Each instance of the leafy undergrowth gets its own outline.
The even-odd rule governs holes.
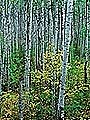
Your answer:
[[[7,92],[3,92],[2,95],[0,105],[1,109],[0,120],[17,120],[18,118],[18,94],[17,93],[9,92],[11,91]]]
[[[89,120],[90,118],[90,85],[89,80],[88,78],[87,83],[84,83],[84,64],[81,62],[75,61],[75,62],[68,66],[68,72],[66,84],[66,88],[65,101],[65,106],[66,120],[75,120],[73,119],[82,120]]]
[[[31,72],[31,76],[32,80],[30,90],[30,92],[24,91],[23,92],[23,116],[24,120],[44,120],[50,120],[54,119],[55,115],[55,109],[56,109],[55,105],[57,101],[58,91],[59,81],[61,73],[61,54],[60,50],[57,54],[54,54],[52,51],[48,52],[48,50],[44,56],[44,69],[38,70],[37,68],[36,70]],[[7,119],[14,120],[18,120],[19,111],[18,104],[18,90],[16,93],[12,91],[9,91],[2,94],[2,99],[1,110],[2,108],[1,116],[1,120]],[[17,84],[17,77],[13,77],[13,80],[14,78],[16,82],[12,83],[12,86]],[[13,71],[15,71],[14,69]],[[16,64],[17,66],[17,63]]]
[[[51,53],[46,52],[44,59],[45,63],[45,67],[44,70],[39,71],[39,70],[32,71],[32,85],[30,91],[31,92],[23,91],[23,114],[24,120],[55,120],[56,105],[57,103],[58,97],[58,89],[60,76],[61,64],[61,60],[60,55],[61,57],[61,52],[55,55],[51,52]],[[68,120],[89,120],[90,118],[90,80],[88,79],[87,83],[84,83],[84,63],[80,61],[74,61],[74,62],[68,65],[67,77],[66,84],[65,104],[65,119]],[[1,108],[0,120],[16,120],[20,119],[18,117],[19,110],[18,105],[18,100],[19,96],[17,92],[9,91],[7,92],[3,92],[2,94],[0,106]],[[54,100],[55,102],[55,103],[53,102]]]

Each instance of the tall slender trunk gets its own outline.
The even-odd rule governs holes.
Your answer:
[[[87,78],[88,73],[87,75],[88,71],[87,69],[88,65],[88,40],[89,34],[88,29],[89,31],[89,27],[88,18],[89,20],[88,15],[88,0],[86,0],[86,7],[85,8],[87,9],[85,9],[86,23],[86,33],[85,37],[86,35],[85,44],[85,62],[84,73],[85,73],[84,80],[86,84],[87,82],[87,80],[88,76]]]
[[[20,68],[22,70],[18,71],[20,72],[19,75],[19,91],[18,89],[19,97],[19,120],[23,120],[23,83],[24,79],[23,72],[24,72],[22,67],[22,69]],[[23,41],[22,40],[22,8],[23,2],[22,5],[20,4],[19,8],[20,6],[19,10],[18,23],[19,27],[18,28],[19,32],[18,30],[19,34],[18,35],[19,47],[18,45],[19,49],[19,55],[21,59],[22,60],[20,65],[22,65],[18,67],[21,67],[23,64],[23,54],[22,47],[23,49],[22,45]],[[21,0],[20,2],[21,3]]]
[[[71,27],[72,18],[72,14],[73,0],[68,0],[67,3],[67,9],[66,13],[67,11],[66,15],[65,30],[64,47],[63,45],[63,55],[62,70],[61,80],[59,93],[58,108],[59,115],[58,119],[60,119],[64,120],[64,103],[65,89],[65,83],[66,77],[67,65],[68,61],[69,47],[70,42],[71,38],[71,35],[69,31],[70,31]],[[66,1],[64,1],[65,7],[66,5]]]
[[[90,58],[89,53],[90,49],[89,51],[90,45],[90,32],[89,28],[90,24],[89,25],[90,21],[89,17],[90,19],[90,13],[89,15],[90,11],[89,13],[90,9],[90,6],[89,8],[90,4],[90,1],[88,0],[87,1],[87,38],[86,39],[87,43],[86,41],[87,45],[86,43],[87,49],[87,53],[86,57],[87,55],[86,60],[87,62],[88,60],[87,65],[87,78],[90,79],[89,70],[90,72],[89,68],[90,64],[89,63],[90,59],[89,61]]]
[[[44,17],[45,13],[44,15],[44,4],[45,6],[44,1],[42,1],[42,68],[44,71],[44,41],[45,43],[44,34],[45,29],[44,24],[45,23],[44,20],[45,20]]]

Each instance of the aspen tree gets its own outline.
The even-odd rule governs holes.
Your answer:
[[[88,61],[88,44],[89,40],[88,42],[89,36],[89,2],[90,1],[86,0],[86,20],[87,30],[86,43],[86,61]]]
[[[86,0],[86,4],[85,9],[86,7],[85,11],[86,21],[85,25],[86,23],[86,34],[85,38],[86,36],[85,43],[85,72],[84,70],[85,74],[85,79],[84,77],[85,80],[85,84],[87,81],[87,75],[88,69],[87,71],[88,61],[88,34],[89,36],[88,32],[89,28],[88,18],[89,20],[88,15],[88,0]]]
[[[44,44],[45,40],[44,37],[44,30],[45,32],[44,24],[45,23],[44,19],[45,21],[44,16],[44,6],[45,4],[43,0],[42,2],[42,68],[44,71]]]
[[[30,65],[29,61],[30,62],[29,50],[30,52],[29,47],[29,41],[30,43],[29,38],[29,29],[30,25],[29,27],[30,21],[30,13],[29,9],[30,5],[29,1],[27,0],[26,5],[26,18],[27,16],[26,21],[27,21],[26,26],[26,46],[25,44],[26,48],[26,67],[25,65],[26,69],[26,87],[29,91],[29,84],[30,86],[29,81],[30,81],[29,77]]]
[[[3,76],[2,71],[3,71],[2,66],[2,43],[0,41],[0,95],[2,91],[2,74]],[[1,37],[0,35],[0,39],[1,41]]]
[[[3,89],[1,88],[3,88],[2,83],[3,85],[3,51],[2,53],[3,49],[3,38],[4,40],[3,36],[4,38],[3,34],[3,30],[2,32],[3,28],[3,13],[2,15],[3,9],[3,3],[4,2],[0,1],[0,11],[1,9],[0,14],[0,112],[2,115],[2,106],[1,108],[2,101],[1,101]]]
[[[38,55],[39,57],[39,46],[38,48],[39,44],[39,38],[38,33],[39,35],[39,30],[38,31],[37,29],[36,36],[37,36],[36,39],[36,66],[37,68],[39,62],[38,59],[39,61]],[[39,24],[38,26],[39,22],[38,9],[39,9],[37,5],[36,14],[36,25],[38,29],[39,29]]]
[[[61,40],[62,42],[61,37],[62,33],[61,35],[62,28],[61,30],[62,25],[61,22],[62,24],[62,19],[61,15],[62,11],[62,2],[61,4],[58,0],[58,12],[57,10],[58,18],[58,24],[57,22],[58,26],[57,24],[58,28],[57,39],[57,47],[59,51],[61,47]]]
[[[82,9],[82,2],[80,2],[80,60],[82,57],[82,26],[83,28],[82,23],[82,15],[83,17],[82,12],[83,12]]]
[[[2,6],[2,2],[0,0],[0,11],[1,9],[0,14],[1,18],[0,19],[1,23],[0,21],[0,101],[1,99],[2,86],[3,78],[2,80],[3,74],[3,61],[2,57],[3,59],[2,55],[3,57],[2,52],[3,41],[2,30],[2,18],[3,20],[2,9],[3,9]],[[1,108],[0,110],[1,112]]]
[[[45,21],[44,25],[45,27],[44,36],[45,42],[44,49],[45,47],[45,51],[46,53],[46,49],[48,45],[48,26],[49,26],[48,22],[49,24],[48,20],[49,22],[48,15],[48,3],[49,2],[45,1],[45,5],[44,12],[45,16],[44,17]]]
[[[35,66],[36,69],[38,65],[38,31],[36,31],[36,44],[35,57],[36,61],[35,59],[36,64],[36,68]],[[35,16],[35,29],[37,29],[38,25],[38,7],[36,5]]]
[[[84,50],[84,33],[82,29],[82,48],[81,46],[82,49],[81,50],[82,52],[81,53],[83,58]],[[83,3],[82,10],[82,28],[83,30],[84,28],[84,6],[83,8],[84,4]]]
[[[3,86],[4,88],[3,89],[7,91],[8,87],[6,84],[7,83],[6,74],[7,76],[6,67],[6,54],[7,50],[6,52],[7,47],[6,42],[6,36],[5,38],[6,32],[6,10],[5,12],[6,2],[5,4],[6,0],[5,2],[3,0],[2,2],[2,7],[3,5],[2,10],[2,15],[3,13],[2,22],[2,29],[3,43]]]
[[[19,44],[19,54],[21,61],[19,68],[20,67],[21,70],[18,72],[20,72],[19,77],[19,91],[18,89],[19,97],[19,119],[22,120],[23,120],[23,87],[24,75],[23,74],[24,70],[22,66],[24,66],[23,65],[23,59],[24,61],[23,56],[23,49],[22,45],[23,47],[22,42],[23,44],[22,37],[22,10],[23,0],[21,4],[21,0],[19,2],[19,7],[18,20],[18,26],[19,24],[18,31],[19,29],[18,33],[19,32],[18,36]],[[22,67],[22,69],[21,68]]]
[[[65,29],[65,38],[62,40],[64,40],[63,43],[64,41],[63,48],[63,56],[62,67],[62,71],[61,80],[59,94],[58,106],[59,118],[57,119],[61,119],[64,120],[64,103],[65,89],[65,84],[66,76],[67,66],[68,60],[69,48],[71,37],[71,36],[70,32],[69,32],[71,28],[72,16],[73,1],[74,0],[68,0],[67,3],[67,10],[66,14]],[[66,1],[64,1],[65,6],[64,4],[65,7],[66,5]]]

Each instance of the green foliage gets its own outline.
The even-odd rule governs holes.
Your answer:
[[[39,120],[43,119],[44,120],[48,119],[52,120],[53,117],[55,112],[53,106],[53,101],[56,101],[57,103],[58,89],[59,83],[59,79],[61,75],[61,54],[62,54],[59,50],[59,52],[55,54],[51,51],[51,53],[49,49],[45,54],[44,57],[44,69],[41,69],[41,71],[36,69],[35,72],[33,70],[31,73],[32,76],[31,77],[32,81],[30,89],[30,93],[26,91],[23,92],[23,103],[24,107],[23,111],[24,117],[25,120],[33,120],[37,119]],[[2,117],[3,119],[7,117],[7,116],[5,116],[7,110],[7,115],[8,114],[10,114],[9,117],[14,119],[18,119],[18,105],[17,103],[18,99],[18,95],[19,94],[10,92],[11,93],[4,93],[2,96],[2,107],[4,112],[2,113]],[[20,73],[22,67],[21,66],[21,62],[22,54],[20,57],[20,51],[16,50],[18,51],[14,53],[12,53],[11,58],[11,66],[10,70],[11,74],[11,83],[15,86],[16,83],[18,83],[18,81]],[[53,89],[53,88],[55,89],[55,94]],[[9,108],[7,109],[7,106],[8,104]],[[14,105],[15,102],[15,107]],[[10,113],[8,112],[11,111]],[[54,77],[55,76],[57,77]]]
[[[10,79],[10,84],[13,88],[14,87],[18,84],[19,79],[24,72],[24,60],[23,56],[24,52],[23,51],[19,49],[18,51],[18,49],[12,53],[9,59],[10,63],[9,71]]]
[[[14,120],[18,119],[18,94],[14,93],[13,93],[9,91],[8,93],[6,92],[2,94],[2,99],[1,97],[2,101],[0,108],[1,106],[1,112],[0,116],[1,120],[4,120],[5,118],[9,120],[9,119],[13,119]]]
[[[42,68],[40,71],[36,69],[35,72],[32,72],[32,81],[33,79],[31,89],[32,90],[31,93],[31,103],[32,113],[34,120],[35,118],[42,119],[53,119],[51,118],[55,115],[53,114],[54,112],[52,105],[53,106],[52,100],[53,101],[57,100],[58,88],[59,84],[59,80],[61,73],[60,75],[61,71],[61,54],[60,50],[57,54],[55,54],[51,51],[53,50],[49,51],[51,50],[47,51],[46,52],[44,56],[44,67],[43,71]],[[55,90],[55,97],[54,94],[53,88],[55,88],[56,92]],[[51,46],[49,46],[49,49],[51,49]],[[58,77],[53,77],[56,76]]]
[[[90,105],[90,86],[89,84],[85,84],[84,81],[84,63],[80,61],[76,61],[74,62],[68,66],[68,72],[66,84],[66,88],[65,101],[65,106],[66,118],[69,119],[77,118],[78,119],[85,118],[85,119],[90,117],[90,113],[89,115],[90,109],[89,111]]]
[[[30,92],[24,91],[23,94],[23,107],[24,105],[23,111],[24,119],[27,120],[33,120],[37,119],[39,120],[43,119],[44,120],[48,119],[51,120],[54,118],[55,114],[55,105],[53,102],[54,100],[56,104],[57,103],[58,97],[58,89],[60,80],[61,72],[61,64],[62,62],[61,57],[62,53],[60,50],[57,54],[53,53],[53,50],[51,45],[49,45],[49,49],[46,52],[44,56],[44,67],[39,69],[33,69],[34,65],[33,65],[31,73],[31,79],[32,79],[30,88]],[[84,82],[84,64],[83,60],[79,60],[79,58],[77,57],[72,57],[74,58],[68,65],[67,77],[66,84],[65,103],[65,106],[66,120],[71,119],[79,119],[83,120],[83,118],[88,119],[90,116],[90,90],[90,85],[88,81],[86,85]],[[2,100],[1,109],[2,107],[1,119],[7,118],[14,119],[18,119],[18,93],[13,93],[9,91],[9,92],[5,93],[4,92],[2,96]],[[24,61],[23,55],[24,57],[24,53],[23,51],[19,49],[12,53],[10,59],[10,84],[14,86],[15,87],[18,83],[20,77],[23,73],[24,69]],[[34,63],[34,54],[32,51],[32,63]]]

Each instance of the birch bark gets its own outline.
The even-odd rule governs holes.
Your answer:
[[[65,31],[65,38],[62,40],[64,40],[63,43],[64,41],[63,48],[63,55],[62,70],[61,81],[59,93],[58,108],[59,115],[59,119],[65,120],[64,119],[64,104],[65,90],[65,83],[66,77],[67,65],[68,61],[69,47],[70,42],[71,38],[70,32],[69,32],[71,28],[72,16],[73,1],[74,0],[68,0],[67,3],[67,11],[66,16],[65,29],[64,27]],[[64,1],[64,4],[66,4],[66,1]]]
[[[23,44],[22,35],[22,9],[23,1],[21,5],[21,0],[18,2],[20,2],[19,5],[19,12],[18,16],[19,14],[18,19],[18,26],[19,24],[18,28],[19,32],[18,30],[19,34],[18,38],[19,44],[18,48],[19,46],[19,55],[21,59],[22,60],[20,64],[21,66],[18,66],[21,68],[22,67],[22,69],[18,72],[20,72],[19,77],[19,91],[18,89],[19,97],[19,120],[23,120],[23,84],[24,78],[23,71],[24,73],[23,69],[22,65],[23,65],[23,51],[22,42]]]

